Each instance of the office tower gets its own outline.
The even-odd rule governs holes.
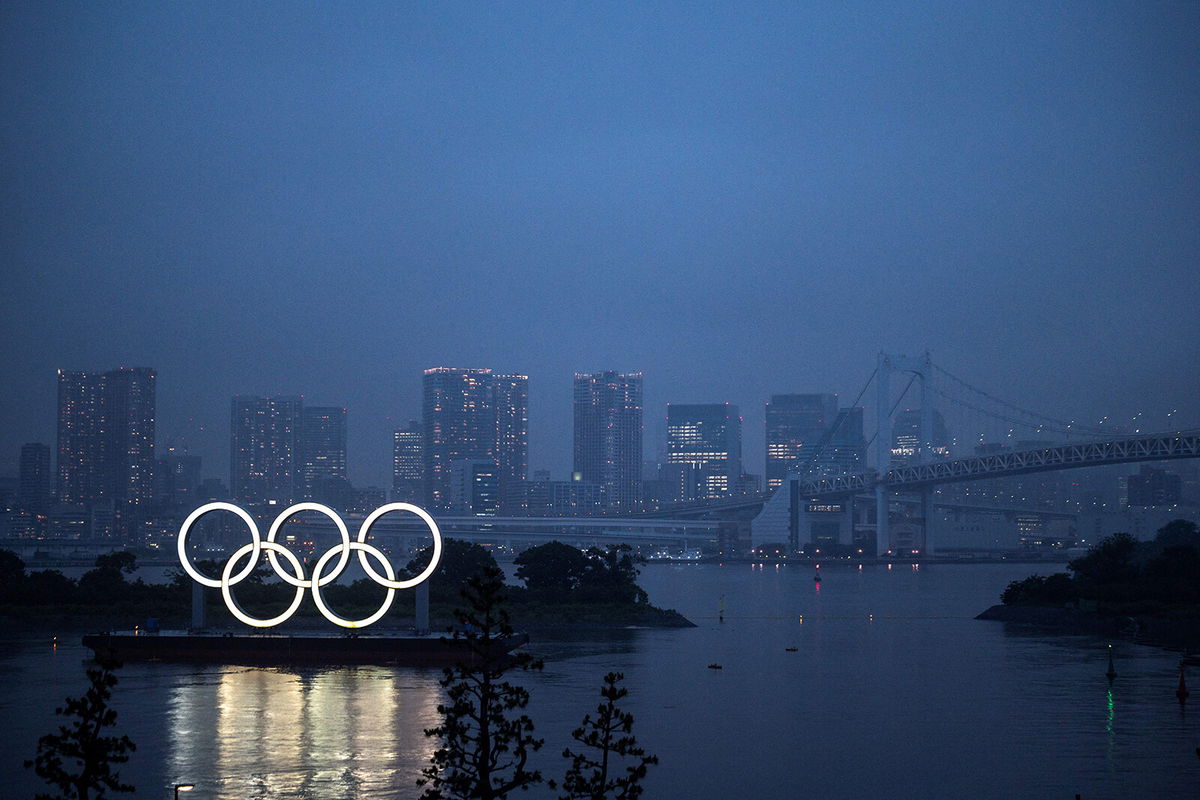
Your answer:
[[[494,460],[486,459],[463,459],[450,462],[448,507],[453,513],[480,516],[495,516],[499,510],[499,471]]]
[[[863,431],[863,407],[853,407],[839,410],[831,429],[818,446],[819,452],[811,459],[805,474],[809,477],[813,477],[862,472],[866,467],[866,442]]]
[[[185,508],[196,503],[197,489],[201,482],[201,457],[189,455],[173,447],[168,449],[167,454],[159,461],[155,495],[156,503],[165,508],[174,507]]]
[[[152,503],[155,471],[156,371],[148,368],[119,368],[104,374],[106,445],[106,484],[112,486],[112,497],[118,509],[148,509]]]
[[[493,394],[493,404],[496,420],[496,441],[495,458],[497,466],[500,498],[506,498],[510,486],[527,479],[528,469],[528,376],[513,374],[496,374],[492,376]]]
[[[574,471],[581,481],[599,484],[607,507],[622,509],[633,509],[639,506],[641,499],[643,440],[642,373],[623,374],[613,371],[594,373],[576,373],[574,377]]]
[[[102,415],[104,407],[104,379],[101,373],[69,372],[58,370],[57,424],[57,467],[59,500],[66,504],[81,505],[97,501],[105,496],[102,486],[106,448]]]
[[[147,507],[152,499],[155,465],[156,372],[148,368],[121,368],[104,373],[58,371],[58,464],[59,498],[65,503],[86,505],[105,501],[114,503],[118,509]]]
[[[36,514],[44,514],[48,511],[52,494],[51,453],[49,446],[41,443],[28,443],[21,446],[19,465],[19,480],[17,496],[18,508]]]
[[[231,450],[230,487],[233,498],[239,502],[290,504],[298,494],[300,433],[302,422],[302,400],[297,397],[266,398],[260,397],[233,397],[231,404]]]
[[[496,460],[496,417],[493,405],[492,375],[490,369],[464,369],[437,367],[423,371],[423,400],[425,503],[433,508],[444,509],[450,506],[451,477],[450,466],[455,461],[477,459]]]
[[[891,460],[893,466],[899,466],[920,463],[921,439],[921,409],[906,409],[898,414],[893,422]],[[934,457],[949,458],[949,437],[942,414],[935,410],[933,414],[933,423],[932,440],[929,445]]]
[[[742,470],[741,457],[741,419],[736,405],[724,404],[667,404],[667,466],[686,467],[679,472],[678,499],[686,500],[721,497],[731,494],[738,485]]]
[[[347,417],[345,407],[303,407],[301,414],[299,489],[301,499],[330,502],[332,496],[343,490],[347,481]]]
[[[1180,475],[1146,465],[1141,465],[1138,474],[1129,476],[1127,480],[1127,505],[1148,507],[1157,506],[1171,506],[1179,504],[1181,500],[1182,479]]]
[[[798,466],[803,460],[812,456],[816,447],[835,421],[837,412],[837,395],[824,393],[820,394],[774,394],[766,407],[766,455],[765,474],[768,492],[775,489],[785,480],[789,470]]]
[[[423,430],[419,422],[415,420],[410,420],[405,428],[395,430],[393,436],[393,467],[392,500],[398,502],[406,502],[420,504],[425,503],[424,486]]]

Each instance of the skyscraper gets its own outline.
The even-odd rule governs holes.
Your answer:
[[[643,433],[643,373],[623,373],[606,371],[595,373],[576,373],[574,377],[574,470],[582,481],[600,485],[606,506],[629,509],[636,508],[641,500]]]
[[[234,500],[249,503],[262,503],[273,501],[279,504],[290,504],[298,494],[300,433],[302,422],[302,400],[296,397],[265,398],[261,397],[233,397],[231,405],[231,452],[230,487]]]
[[[345,407],[303,407],[300,441],[300,495],[303,499],[330,502],[331,498],[343,490],[347,480],[347,415]]]
[[[392,500],[398,502],[425,503],[424,482],[423,434],[420,422],[410,419],[406,428],[394,431]]]
[[[116,501],[118,509],[148,509],[152,503],[156,460],[156,371],[150,368],[122,368],[105,373],[105,431],[107,442],[106,484],[112,485],[112,498]]]
[[[496,420],[496,459],[499,497],[505,498],[516,483],[526,480],[528,473],[528,376],[513,374],[497,374],[492,376],[493,390],[493,404]]]
[[[451,463],[465,459],[487,459],[496,461],[496,417],[493,405],[492,377],[490,369],[465,369],[436,367],[425,370],[423,378],[423,407],[425,478],[425,503],[434,508],[444,509],[449,507],[451,494]]]
[[[741,419],[736,405],[724,404],[667,404],[667,444],[666,463],[688,468],[677,472],[680,479],[679,499],[696,499],[720,497],[730,494],[738,487],[742,471],[741,454]]]
[[[152,499],[155,463],[156,371],[149,368],[120,368],[104,373],[58,371],[58,465],[59,497],[64,503],[88,505],[105,501],[113,502],[118,510],[148,507]]]
[[[21,446],[17,500],[19,509],[36,514],[45,514],[48,510],[52,495],[51,452],[47,445],[40,443],[28,443]]]
[[[816,446],[835,421],[838,407],[837,395],[831,394],[778,394],[772,396],[766,407],[766,454],[765,475],[768,491],[775,489],[783,482],[789,469],[806,456],[811,456]]]
[[[904,465],[920,463],[921,439],[921,409],[906,409],[897,415],[893,422],[892,436],[891,460],[893,465]],[[928,446],[934,457],[949,457],[949,437],[944,419],[939,411],[933,410],[933,419],[932,440]]]
[[[104,379],[101,373],[69,372],[58,370],[57,426],[57,457],[58,495],[61,502],[73,505],[85,505],[104,498],[103,479],[106,446],[103,418],[104,402]]]

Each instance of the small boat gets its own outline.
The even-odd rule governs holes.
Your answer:
[[[719,670],[723,669],[724,668],[720,665],[715,663],[712,663],[707,666],[708,669]]]
[[[784,649],[787,652],[797,652],[799,648],[795,647],[788,647]]]

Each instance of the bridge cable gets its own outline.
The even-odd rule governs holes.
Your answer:
[[[1100,436],[1110,436],[1117,435],[1094,427],[1080,425],[1072,421],[1067,421],[1052,417],[1029,410],[997,397],[974,386],[963,379],[949,372],[937,364],[933,364],[934,369],[970,391],[980,395],[995,403],[1013,410],[1026,416],[1063,426],[1074,431],[1088,433]],[[993,413],[982,409],[971,406],[966,406],[986,414]],[[997,416],[1001,419],[1012,422],[1010,418]]]

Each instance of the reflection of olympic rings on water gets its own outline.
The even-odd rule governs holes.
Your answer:
[[[202,585],[220,589],[229,611],[245,624],[257,627],[272,627],[291,618],[302,602],[305,590],[311,590],[314,602],[322,615],[335,624],[349,628],[365,627],[381,619],[393,602],[396,590],[413,587],[427,580],[437,568],[442,554],[442,537],[434,519],[424,510],[408,503],[391,503],[376,509],[362,523],[356,541],[351,541],[346,525],[337,513],[326,506],[314,503],[298,503],[286,509],[274,520],[264,542],[253,517],[243,509],[230,503],[212,502],[195,509],[184,521],[177,538],[177,548],[181,564],[186,573]],[[371,528],[383,515],[394,511],[408,511],[422,520],[433,536],[433,550],[429,564],[418,576],[399,581],[390,562],[380,550],[366,542]],[[219,580],[204,576],[192,565],[186,550],[186,535],[200,517],[217,510],[229,511],[240,517],[250,531],[252,541],[234,552],[226,562]],[[348,562],[352,551],[358,551],[359,562],[369,578],[388,590],[382,606],[373,614],[361,620],[344,619],[330,610],[322,598],[321,589],[341,575]],[[304,567],[294,553],[275,541],[283,525],[291,516],[302,511],[316,511],[333,520],[342,541],[324,553],[316,562],[311,579],[306,579]],[[296,588],[296,594],[287,610],[275,617],[267,619],[253,617],[241,609],[230,589],[251,575],[264,550],[267,554],[269,562],[281,580]],[[335,555],[339,559],[327,575],[324,570]],[[368,556],[378,562],[385,574],[380,574],[370,562]],[[289,569],[282,569],[277,555],[282,555]],[[237,565],[244,557],[246,565],[237,571]]]

